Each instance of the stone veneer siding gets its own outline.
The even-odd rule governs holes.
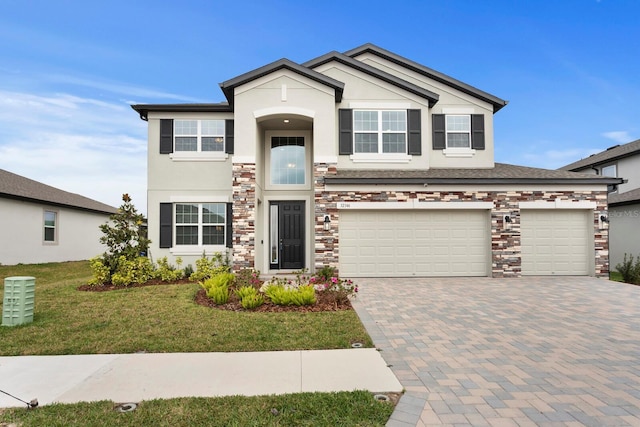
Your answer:
[[[492,264],[491,273],[493,277],[521,277],[521,243],[519,203],[525,201],[589,201],[597,203],[593,216],[595,269],[592,273],[598,277],[607,276],[609,272],[608,247],[608,229],[600,229],[598,218],[601,212],[607,209],[607,191],[597,192],[547,191],[528,191],[442,192],[426,191],[420,192],[384,191],[376,193],[368,193],[352,191],[326,192],[322,176],[336,173],[335,165],[316,164],[315,189],[315,213],[317,218],[315,240],[315,269],[328,265],[338,268],[339,262],[339,231],[338,227],[340,212],[337,208],[338,202],[401,202],[416,198],[420,203],[443,202],[459,203],[470,201],[492,202],[494,206],[491,212],[491,250]],[[325,214],[331,215],[331,229],[325,232],[319,219]],[[509,227],[505,227],[504,214],[511,215],[512,221]]]
[[[254,268],[255,264],[255,233],[256,211],[256,194],[255,190],[256,180],[256,168],[255,164],[249,164],[233,163],[233,237],[232,260],[233,269],[237,271],[246,268]]]

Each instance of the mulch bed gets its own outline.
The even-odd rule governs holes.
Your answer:
[[[317,301],[314,305],[306,306],[281,306],[272,303],[266,299],[264,304],[252,310],[247,310],[242,307],[239,301],[232,291],[228,304],[216,305],[211,299],[206,296],[206,291],[202,288],[198,290],[194,299],[195,303],[207,307],[224,310],[242,312],[317,312],[334,311],[353,310],[350,300],[335,301],[334,295],[328,292],[316,292]],[[77,288],[79,291],[94,292],[104,292],[137,287],[156,286],[160,286],[170,284],[191,284],[195,283],[187,279],[184,279],[169,283],[155,280],[140,284],[133,284],[125,287],[108,284],[100,286],[82,285]]]

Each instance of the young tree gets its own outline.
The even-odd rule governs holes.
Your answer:
[[[111,274],[115,272],[118,266],[118,260],[122,255],[128,260],[134,260],[142,254],[146,255],[150,242],[141,226],[144,220],[144,216],[138,213],[128,194],[123,194],[122,198],[123,202],[117,213],[110,216],[110,221],[100,226],[104,236],[100,238],[100,242],[106,245],[108,248],[103,257],[105,265],[109,267]]]

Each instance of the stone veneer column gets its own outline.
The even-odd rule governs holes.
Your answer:
[[[338,172],[336,164],[318,163],[314,163],[314,229],[314,264],[316,272],[324,266],[330,266],[338,269],[339,263],[339,231],[338,227],[339,219],[339,214],[335,197],[327,192],[324,183],[324,177],[328,175],[334,175]],[[324,230],[324,215],[330,215],[331,223],[329,232]]]
[[[256,209],[256,195],[255,191],[256,179],[256,168],[255,164],[244,163],[233,163],[233,238],[232,259],[232,266],[233,270],[238,271],[245,268],[255,268],[255,231]]]

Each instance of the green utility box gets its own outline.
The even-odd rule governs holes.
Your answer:
[[[35,278],[26,276],[17,276],[13,277],[8,277],[4,279],[4,292],[3,305],[2,326],[13,326],[32,322],[34,314],[35,294]]]

